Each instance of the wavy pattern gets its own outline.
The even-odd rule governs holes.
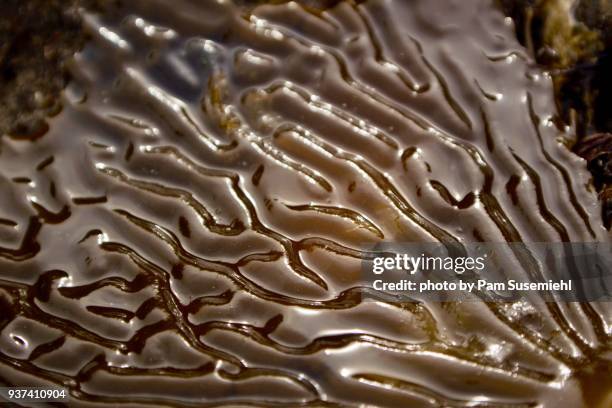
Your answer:
[[[595,195],[584,187],[589,179],[583,161],[568,153],[557,139],[570,136],[569,129],[556,129],[550,79],[537,69],[513,37],[512,28],[489,0],[439,0],[342,2],[324,12],[294,3],[253,7],[247,2],[176,0],[171,7],[160,0],[134,0],[112,18],[84,13],[93,40],[75,59],[71,68],[76,79],[65,92],[65,107],[45,136],[34,141],[0,139],[0,270],[0,383],[54,383],[68,387],[73,398],[84,404],[146,406],[467,406],[514,407],[605,404],[612,331],[608,304],[544,304],[535,299],[512,303],[391,303],[362,285],[359,260],[373,256],[367,248],[380,241],[607,241]],[[531,254],[516,254],[524,273],[540,273]]]

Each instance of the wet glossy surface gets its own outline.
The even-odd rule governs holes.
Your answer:
[[[376,406],[605,406],[610,397],[611,312],[608,304],[388,304],[363,300],[359,282],[361,252],[378,241],[582,241],[607,240],[595,194],[586,187],[589,178],[584,161],[566,150],[559,141],[572,135],[556,126],[551,80],[537,69],[514,38],[513,27],[487,0],[368,1],[356,7],[345,2],[324,12],[289,4],[252,8],[234,6],[230,1],[130,1],[116,18],[85,14],[94,41],[76,57],[71,70],[77,78],[65,92],[65,110],[51,121],[50,131],[38,138],[2,138],[0,158],[0,382],[10,384],[58,383],[70,388],[74,405],[122,404],[153,405],[356,406],[361,403]]]

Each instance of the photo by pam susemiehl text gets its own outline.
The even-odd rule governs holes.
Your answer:
[[[383,293],[401,301],[403,295],[413,299],[415,295],[424,295],[433,300],[465,300],[506,301],[525,296],[538,295],[546,300],[565,301],[612,301],[612,249],[609,243],[480,243],[453,245],[438,243],[392,243],[378,244],[362,262],[362,279],[372,293]]]
[[[547,282],[519,282],[512,279],[506,282],[492,282],[482,279],[472,282],[462,280],[456,281],[445,281],[439,282],[428,280],[424,282],[418,282],[405,279],[398,282],[386,282],[380,278],[372,282],[372,286],[375,290],[386,291],[417,291],[421,293],[433,291],[464,291],[471,292],[484,290],[495,291],[572,291],[572,280],[563,280],[556,282],[551,280]]]

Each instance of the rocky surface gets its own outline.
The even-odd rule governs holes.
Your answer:
[[[61,109],[57,97],[60,90],[65,86],[67,79],[62,62],[83,44],[84,37],[81,32],[79,20],[74,7],[76,1],[44,0],[23,1],[17,0],[8,0],[0,4],[0,46],[0,74],[1,78],[0,99],[0,132],[18,135],[41,133],[46,130],[45,116],[57,113]]]
[[[66,60],[82,47],[86,40],[78,12],[80,6],[107,10],[114,5],[115,1],[76,0],[3,0],[0,4],[0,134],[10,134],[16,137],[38,135],[46,132],[47,126],[45,118],[56,114],[62,109],[58,98],[59,94],[70,78],[65,66]]]

